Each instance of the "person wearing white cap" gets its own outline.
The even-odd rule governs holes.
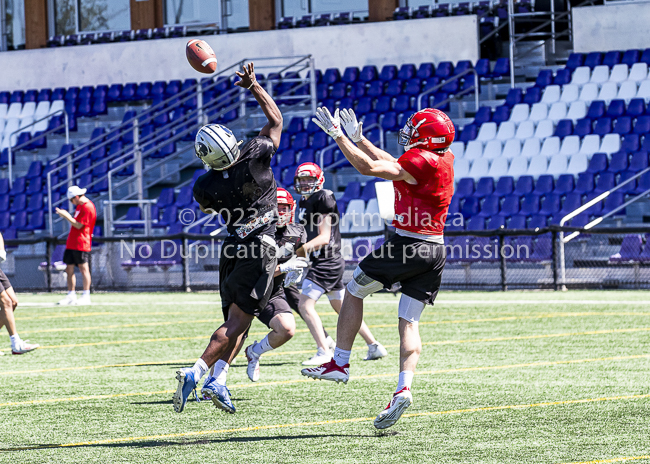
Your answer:
[[[68,188],[67,197],[76,207],[74,217],[65,209],[56,208],[55,212],[72,224],[67,240],[63,260],[66,266],[68,294],[63,300],[59,301],[59,305],[91,305],[90,296],[91,276],[89,262],[91,247],[92,235],[96,220],[96,208],[92,201],[85,196],[87,190],[74,185]],[[76,285],[75,266],[79,268],[83,282],[83,296],[77,300],[75,289]]]

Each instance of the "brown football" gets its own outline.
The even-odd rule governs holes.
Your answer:
[[[215,72],[217,68],[217,59],[213,50],[204,40],[194,39],[188,42],[186,48],[186,54],[188,61],[193,68],[199,72],[207,74],[210,74]]]

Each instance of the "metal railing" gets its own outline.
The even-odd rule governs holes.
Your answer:
[[[158,201],[155,199],[142,199],[138,200],[119,200],[115,201],[105,200],[103,202],[105,214],[104,215],[104,230],[107,237],[111,237],[114,225],[137,226],[143,225],[144,236],[151,236],[152,232],[152,225],[151,206],[155,204]],[[138,205],[141,209],[143,213],[143,219],[138,220],[124,219],[114,220],[114,207],[119,205]]]
[[[639,178],[650,171],[650,167],[643,170],[611,189],[599,195],[567,215],[560,220],[559,226],[564,227],[567,222],[595,205],[606,198],[613,193]],[[645,197],[650,193],[650,189],[646,189],[643,193],[637,195],[605,214],[591,221],[582,228],[584,231],[588,231],[605,220],[631,204]],[[561,281],[563,288],[566,288],[566,277],[565,244],[580,235],[581,231],[574,231],[565,237],[563,230],[559,234],[560,257],[561,269]]]
[[[259,81],[273,92],[274,82],[294,84],[281,93],[275,93],[275,99],[290,101],[294,106],[301,105],[309,107],[307,111],[314,112],[316,107],[316,89],[314,61],[311,55],[297,57],[269,57],[251,60],[244,59],[224,69],[211,78],[207,84],[200,82],[159,103],[155,104],[118,125],[109,129],[108,134],[102,134],[100,139],[92,139],[66,154],[51,161],[56,167],[47,173],[50,234],[54,234],[54,227],[61,219],[54,220],[51,207],[64,203],[64,199],[52,203],[52,192],[65,184],[70,184],[73,178],[90,173],[101,164],[107,162],[111,165],[131,158],[140,150],[143,159],[161,147],[173,142],[179,141],[210,120],[215,120],[233,110],[239,110],[243,112],[227,124],[232,128],[243,127],[240,132],[244,133],[248,122],[255,114],[246,108],[246,103],[255,99],[250,95],[246,95],[245,90],[234,86],[214,96],[211,101],[205,102],[203,98],[207,92],[216,92],[216,87],[231,79],[234,75],[234,70],[240,69],[243,64],[250,61],[261,63],[256,69],[271,69],[280,73],[291,71],[298,73],[309,70],[309,77],[290,79],[267,79]],[[120,149],[103,157],[85,169],[74,172],[74,165],[94,150],[107,150],[113,142],[121,140],[132,135],[134,144],[127,143]],[[172,111],[183,111],[182,115],[174,119],[173,123],[159,127],[147,134],[139,134],[140,126],[151,124],[159,117],[168,117]],[[121,181],[120,185],[135,181],[142,185],[142,162],[135,164],[135,174],[128,179]],[[106,175],[94,177],[90,185],[96,185],[109,177],[107,172]],[[197,99],[196,108],[188,110],[186,102]],[[52,176],[62,174],[63,180],[52,184]],[[304,86],[310,90],[300,95],[294,94]],[[163,164],[173,159],[173,155],[165,158]],[[142,196],[142,188],[138,187],[138,197]]]
[[[12,147],[12,140],[14,136],[25,132],[27,128],[34,126],[46,120],[48,121],[53,117],[59,114],[63,114],[64,118],[64,124],[48,130],[42,131],[39,135],[39,137],[45,137],[56,132],[62,128],[65,128],[65,136],[66,144],[69,144],[69,118],[65,109],[61,109],[48,114],[48,115],[25,126],[13,132],[9,136],[8,159],[8,178],[10,187],[13,187],[13,152],[19,150],[32,144],[34,140],[31,140],[22,144]]]
[[[436,107],[441,106],[457,98],[461,97],[474,91],[475,110],[478,110],[479,106],[479,78],[477,73],[472,67],[458,74],[453,76],[447,80],[419,94],[417,98],[417,105],[418,111],[424,108],[422,101],[424,97],[437,91],[449,83],[459,79],[468,74],[474,74],[474,85],[455,94],[437,104]]]

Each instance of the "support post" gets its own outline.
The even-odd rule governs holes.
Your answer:
[[[52,237],[46,241],[46,266],[47,272],[46,270],[47,289],[48,293],[52,293],[52,276],[51,272],[52,264]]]
[[[191,292],[190,282],[189,267],[189,248],[188,239],[184,237],[183,240],[183,251],[181,254],[182,259],[183,277],[183,287],[186,293]]]
[[[503,251],[504,239],[504,235],[498,235],[498,250],[500,261],[501,286],[501,291],[507,291],[506,262],[505,255]]]
[[[514,11],[514,0],[508,0],[508,16],[509,38],[509,49],[510,71],[510,78],[511,88],[514,88],[515,84],[514,71],[515,40],[515,36]]]
[[[558,277],[558,255],[557,251],[558,243],[558,232],[553,230],[552,235],[552,264],[553,284],[554,290],[557,291],[559,290]]]
[[[133,124],[133,134],[134,148],[135,166],[136,184],[137,194],[138,200],[144,200],[143,185],[143,167],[142,152],[139,141],[139,123],[136,117]]]

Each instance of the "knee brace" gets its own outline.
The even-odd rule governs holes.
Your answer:
[[[399,303],[398,310],[398,317],[403,319],[411,323],[418,323],[425,306],[425,303],[408,296],[402,293]]]
[[[321,287],[312,281],[308,279],[304,279],[302,285],[301,294],[306,296],[314,301],[318,301],[325,292],[325,290]]]
[[[360,267],[357,267],[354,272],[352,280],[347,285],[347,290],[355,297],[363,299],[367,296],[376,292],[383,288],[383,284],[369,277],[362,271]]]
[[[330,301],[335,300],[343,300],[345,292],[345,288],[340,290],[336,290],[329,292],[326,294],[328,298]]]

